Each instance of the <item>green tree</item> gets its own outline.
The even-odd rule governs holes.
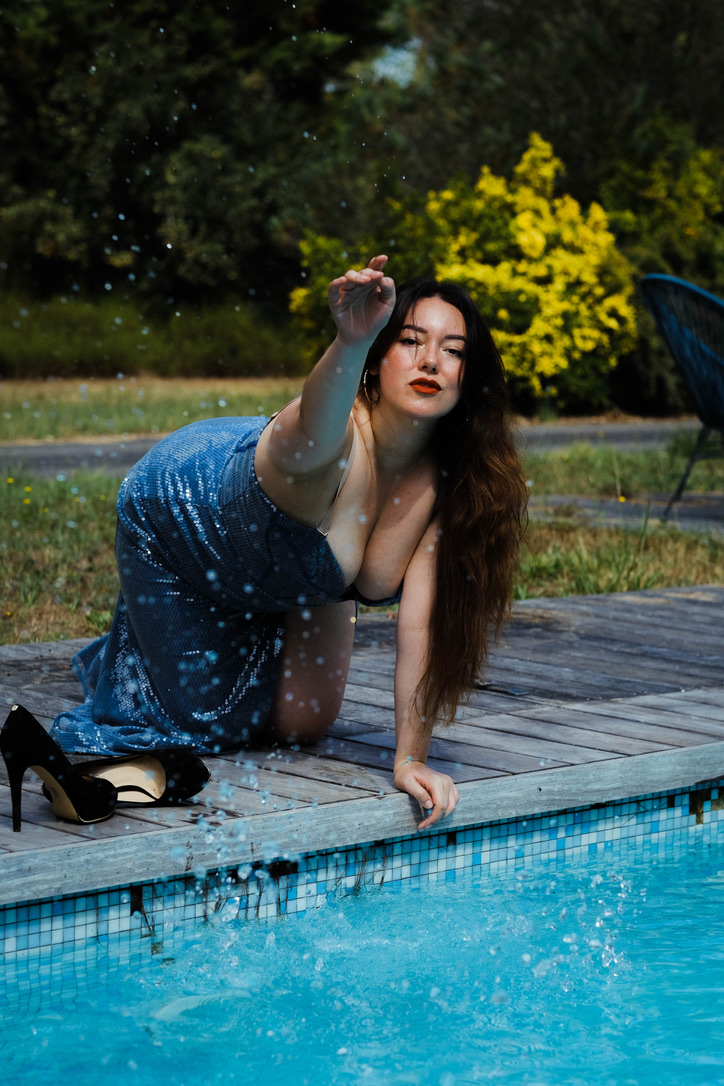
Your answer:
[[[305,212],[305,191],[317,183],[325,167],[318,138],[342,99],[326,91],[331,80],[343,85],[348,64],[382,40],[376,4],[369,0],[342,6],[327,0],[235,0],[222,6],[207,0],[56,0],[51,4],[9,0],[0,11],[0,236],[7,273],[35,290],[128,283],[155,297],[215,295],[229,288],[280,295],[279,284],[294,266],[298,221]]]
[[[458,171],[474,179],[482,162],[501,172],[510,172],[523,150],[532,129],[553,145],[567,164],[567,187],[582,203],[598,198],[600,185],[621,158],[637,160],[641,149],[641,126],[655,115],[690,125],[694,139],[700,144],[724,146],[724,6],[713,0],[547,0],[394,0],[388,18],[397,36],[406,38],[417,61],[412,79],[399,93],[394,121],[398,138],[404,138],[409,152],[398,164],[408,180],[425,191]]]

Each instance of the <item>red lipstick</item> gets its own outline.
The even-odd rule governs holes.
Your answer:
[[[441,387],[436,381],[423,378],[418,378],[410,382],[410,386],[417,392],[425,394],[432,394],[441,391]]]

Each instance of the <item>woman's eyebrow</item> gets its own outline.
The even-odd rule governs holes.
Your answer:
[[[428,334],[428,330],[416,325],[408,323],[402,326],[401,331],[408,329],[423,334]],[[463,335],[453,334],[449,334],[443,337],[445,339],[453,339],[465,342],[467,338]]]

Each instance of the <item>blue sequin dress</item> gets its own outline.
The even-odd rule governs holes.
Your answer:
[[[263,494],[254,470],[255,447],[268,418],[219,418],[192,424],[161,440],[128,474],[119,489],[116,549],[121,589],[110,633],[82,649],[72,660],[84,688],[85,703],[56,717],[51,734],[65,751],[117,754],[174,747],[209,753],[242,748],[255,741],[264,729],[274,695],[286,610],[355,598],[345,588],[344,576],[323,534],[286,516]]]

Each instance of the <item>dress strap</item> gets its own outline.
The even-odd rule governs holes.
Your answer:
[[[349,473],[354,455],[356,443],[356,427],[353,426],[353,438],[350,450],[346,460],[345,467],[332,502],[329,508],[322,519],[317,526],[318,532],[326,538],[330,529],[331,523],[339,496],[343,488]]]

